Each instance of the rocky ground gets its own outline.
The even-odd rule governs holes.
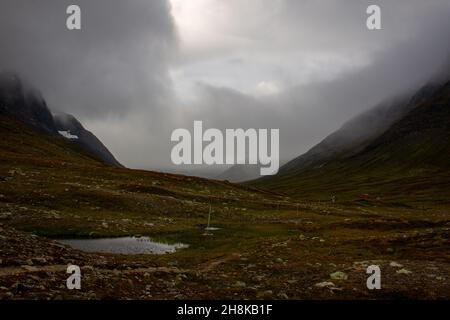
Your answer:
[[[362,221],[354,218],[343,218],[341,210],[338,219],[329,213],[309,214],[307,218],[282,218],[266,217],[260,221],[259,228],[266,230],[266,234],[256,239],[250,232],[234,245],[217,250],[196,244],[191,248],[167,255],[121,255],[84,253],[43,237],[17,230],[10,226],[10,220],[4,218],[0,228],[0,298],[5,299],[212,299],[216,298],[237,299],[402,299],[406,298],[423,299],[448,299],[450,295],[449,223],[427,223],[425,229],[416,223],[397,220],[393,221],[371,218]],[[66,288],[67,268],[70,264],[80,265],[82,274],[82,290],[70,290]],[[369,265],[378,265],[381,270],[381,290],[368,290],[366,286],[366,270]],[[217,231],[215,235],[203,236],[199,230],[199,237],[204,237],[204,241],[220,243],[224,241],[226,231]],[[278,230],[273,232],[274,224]]]

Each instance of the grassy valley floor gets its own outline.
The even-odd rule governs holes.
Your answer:
[[[0,298],[5,299],[406,299],[450,299],[450,224],[448,203],[435,201],[412,202],[407,199],[359,200],[322,201],[297,200],[278,194],[231,183],[183,176],[117,168],[106,166],[62,139],[37,133],[18,123],[0,119],[0,156]],[[58,243],[54,239],[126,236],[147,236],[161,241],[186,243],[190,247],[167,255],[128,255],[85,253]],[[68,263],[80,266],[82,273],[81,290],[67,290],[66,285]],[[381,290],[368,290],[366,286],[366,267],[373,264],[381,267]],[[212,209],[211,225],[220,229],[204,235],[210,204]],[[360,192],[355,189],[355,199]]]
[[[99,207],[94,195],[89,201],[92,208],[45,209],[23,204],[2,203],[0,233],[0,298],[77,299],[272,299],[339,299],[406,298],[431,299],[450,298],[450,222],[445,208],[413,208],[381,207],[365,203],[340,204],[302,203],[298,209],[285,208],[266,210],[245,207],[245,202],[237,203],[229,210],[214,206],[212,225],[222,228],[206,236],[203,229],[208,216],[203,204],[192,202],[183,210],[163,212],[164,202],[176,201],[161,195],[157,211],[116,211]],[[190,247],[171,254],[161,255],[126,255],[85,253],[57,243],[49,239],[55,237],[100,237],[122,235],[146,235],[159,240],[188,243]],[[65,285],[67,264],[80,265],[82,272],[82,290],[68,290]],[[373,264],[379,265],[382,273],[382,289],[371,291],[366,288],[366,267]],[[127,194],[126,199],[134,205],[147,196],[140,194]]]

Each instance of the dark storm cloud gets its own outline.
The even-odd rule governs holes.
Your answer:
[[[271,29],[273,40],[268,47],[278,43],[288,49],[305,46],[305,51],[310,51],[340,56],[362,53],[367,61],[361,64],[356,63],[329,79],[314,80],[298,85],[292,85],[279,94],[268,97],[255,97],[224,86],[212,86],[202,83],[197,86],[198,97],[193,103],[197,108],[192,118],[204,118],[210,127],[239,127],[280,128],[280,159],[290,159],[306,151],[310,147],[341,126],[345,121],[363,111],[393,97],[410,93],[440,73],[450,57],[450,38],[447,33],[450,28],[450,4],[446,1],[431,1],[426,4],[418,1],[379,2],[383,9],[383,30],[372,32],[365,28],[365,11],[368,1],[351,2],[337,1],[326,1],[319,3],[315,1],[282,1],[281,9],[277,13],[283,31],[291,34],[286,38],[300,40],[290,45],[285,43],[280,37],[276,37],[278,25]],[[240,69],[245,70],[245,59],[240,59]],[[295,67],[295,56],[290,62]],[[308,25],[310,30],[299,29]],[[236,79],[247,76],[237,74]],[[297,72],[301,74],[303,70],[298,68]],[[227,72],[228,67],[224,67],[223,72]],[[308,42],[308,36],[314,39]]]
[[[51,107],[74,114],[106,144],[122,163],[130,167],[170,168],[170,132],[179,127],[192,128],[192,120],[204,120],[205,127],[228,128],[280,128],[281,159],[286,160],[298,155],[336,129],[349,118],[386,99],[413,90],[438,73],[449,56],[450,4],[448,0],[349,1],[345,0],[172,0],[134,0],[130,1],[110,0],[2,0],[0,4],[0,68],[17,72],[41,91]],[[369,4],[381,4],[383,31],[368,31],[365,25],[366,9]],[[67,31],[65,8],[70,4],[79,4],[82,10],[82,31]],[[173,4],[187,9],[179,17],[173,9]]]
[[[56,1],[46,0],[35,1],[13,0],[2,0],[0,14],[0,37],[2,45],[0,52],[0,67],[18,72],[43,92],[51,107],[75,113],[81,116],[90,116],[99,117],[109,113],[125,114],[134,108],[147,108],[150,104],[155,108],[170,91],[170,84],[167,73],[167,66],[176,45],[175,31],[168,5],[164,0],[143,1],[97,0]],[[66,9],[71,3],[81,6],[82,31],[70,31],[66,29]]]

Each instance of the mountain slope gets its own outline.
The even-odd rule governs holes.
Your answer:
[[[0,115],[11,116],[22,122],[40,129],[41,130],[48,133],[56,133],[53,117],[40,93],[23,84],[23,83],[15,74],[6,74],[0,73]]]
[[[265,208],[285,199],[275,194],[231,183],[194,177],[115,167],[108,165],[79,146],[58,135],[51,135],[21,122],[14,118],[0,115],[0,206],[0,210],[10,211],[15,208],[26,212],[26,218],[17,220],[17,225],[21,228],[35,228],[37,225],[42,233],[53,224],[51,233],[75,232],[66,229],[64,219],[43,222],[41,212],[52,212],[56,210],[70,216],[74,211],[90,219],[79,221],[89,226],[91,218],[111,214],[121,218],[135,218],[139,228],[146,228],[141,222],[150,216],[155,217],[169,213],[185,221],[187,214],[198,223],[206,221],[210,204],[225,215],[235,212],[242,214],[240,206],[245,203],[246,207]],[[40,213],[30,217],[30,212]]]
[[[320,166],[332,159],[348,157],[360,151],[369,144],[398,120],[419,103],[425,101],[433,95],[438,90],[440,86],[436,85],[427,85],[411,96],[398,97],[390,101],[381,104],[357,116],[346,123],[338,130],[328,136],[321,142],[302,155],[291,161],[280,169],[280,174],[297,171],[310,167]]]
[[[50,168],[59,167],[84,168],[91,167],[96,169],[106,167],[106,165],[93,155],[87,152],[79,146],[71,143],[58,135],[50,135],[47,133],[26,124],[12,117],[0,115],[0,146],[0,159],[1,167],[5,169],[12,169],[16,167],[23,166],[41,167]],[[3,171],[0,176],[8,176]]]
[[[361,125],[369,122],[364,120],[367,114],[356,118],[337,132],[331,135],[304,155],[292,161],[282,168],[277,176],[260,179],[249,184],[285,192],[293,196],[328,199],[332,195],[342,198],[354,198],[363,193],[370,193],[374,196],[387,198],[408,197],[415,199],[433,198],[448,201],[450,197],[450,122],[450,82],[442,85],[428,86],[419,91],[408,103],[391,107],[405,110],[400,112],[401,116],[384,130],[380,128],[363,134],[361,140],[349,139],[350,143],[338,143],[340,137],[345,136],[345,132],[356,127],[352,124],[361,120]]]
[[[71,115],[63,113],[54,113],[54,119],[56,130],[61,134],[67,133],[70,140],[75,143],[80,145],[84,149],[100,157],[104,161],[109,164],[119,167],[123,167],[115,158],[112,154],[94,134],[84,128],[80,122],[76,118]]]
[[[266,292],[288,292],[291,299],[336,299],[361,299],[361,294],[353,289],[366,282],[361,280],[361,261],[377,261],[388,279],[403,277],[391,265],[394,260],[412,272],[406,283],[395,281],[378,295],[365,297],[383,299],[416,298],[445,299],[449,297],[449,283],[450,267],[447,254],[450,249],[449,215],[442,214],[444,207],[425,211],[415,208],[342,206],[331,207],[326,204],[297,204],[281,197],[239,185],[192,177],[112,167],[93,158],[78,146],[57,135],[49,135],[10,117],[0,116],[0,189],[0,256],[1,262],[0,299],[178,299],[185,297],[199,299],[234,299],[237,293],[247,300],[277,297]],[[187,248],[168,254],[123,254],[83,252],[49,239],[106,238],[127,236],[150,237],[153,241],[188,244]],[[86,290],[69,290],[63,286],[67,264],[75,264],[92,267],[83,269],[83,278],[90,288]],[[343,288],[334,292],[315,285],[341,269],[350,276],[338,285]],[[255,283],[255,273],[265,278],[262,290],[256,291],[242,286]],[[209,221],[216,230],[204,230]],[[433,271],[439,279],[429,277],[429,269]],[[151,296],[148,292],[148,283],[152,284]],[[310,261],[320,261],[311,267]]]
[[[45,101],[39,92],[26,85],[14,74],[0,74],[0,115],[14,118],[43,132],[53,135],[62,135],[69,141],[77,144],[82,148],[109,164],[114,166],[123,167],[95,135],[85,129],[77,119],[70,115],[59,113],[52,115]]]

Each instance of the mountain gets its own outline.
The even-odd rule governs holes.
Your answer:
[[[123,226],[133,218],[140,230],[130,234],[142,234],[149,231],[153,224],[160,226],[164,225],[171,227],[172,219],[166,218],[169,214],[174,216],[176,221],[186,221],[187,215],[193,222],[192,229],[196,229],[200,223],[206,223],[209,211],[209,205],[213,206],[215,216],[219,211],[225,213],[228,221],[230,212],[237,212],[236,217],[241,218],[244,207],[261,210],[286,199],[276,194],[222,181],[182,175],[116,167],[107,164],[78,145],[55,134],[49,134],[41,129],[29,125],[13,117],[0,114],[0,193],[0,220],[4,221],[2,214],[17,208],[32,216],[12,215],[19,227],[25,229],[29,226],[39,224],[39,229],[44,233],[49,230],[49,223],[53,224],[53,232],[59,233],[74,232],[74,229],[68,229],[66,223],[68,217],[77,212],[78,222],[90,224],[95,219],[101,219],[110,214],[118,221],[116,226]],[[149,218],[160,221],[154,221],[149,225],[142,222]],[[58,211],[62,219],[52,217]],[[52,219],[48,220],[46,214],[50,214]],[[42,216],[32,214],[38,211]],[[91,236],[90,231],[83,236]]]
[[[26,85],[14,74],[0,74],[0,115],[10,116],[15,118],[20,121],[46,132],[55,134],[57,132],[54,123],[53,117],[44,100],[39,92]]]
[[[115,166],[122,167],[122,166],[96,136],[84,128],[80,122],[74,117],[70,115],[62,113],[58,113],[52,114],[41,94],[30,86],[23,83],[17,75],[6,73],[0,74],[0,115],[14,118],[17,120],[48,134],[61,136],[69,141],[78,145],[85,150],[109,164]]]
[[[73,142],[78,144],[84,149],[100,157],[104,161],[109,164],[119,167],[123,167],[115,158],[111,153],[96,136],[89,131],[85,129],[79,121],[73,116],[68,114],[62,113],[55,113],[53,116],[56,129],[60,134]]]
[[[280,169],[280,174],[289,173],[311,167],[319,167],[323,165],[328,161],[338,158],[343,158],[348,157],[360,151],[386,130],[393,124],[419,103],[429,98],[439,89],[439,85],[431,84],[423,87],[416,93],[411,96],[404,96],[398,97],[380,104],[374,107],[350,120],[339,129],[328,136],[318,144],[302,155],[289,162]]]
[[[299,197],[329,199],[332,195],[343,198],[353,198],[361,194],[371,194],[379,198],[385,197],[392,198],[403,196],[415,198],[435,197],[444,200],[449,199],[450,181],[449,177],[450,167],[450,82],[429,84],[408,98],[400,98],[372,109],[354,118],[307,152],[282,167],[276,176],[266,177],[249,183]]]

